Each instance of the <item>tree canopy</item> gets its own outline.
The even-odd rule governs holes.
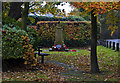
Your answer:
[[[71,5],[72,5],[79,9],[82,8],[85,10],[82,12],[87,13],[89,13],[94,10],[94,12],[93,12],[95,16],[99,16],[97,15],[107,13],[113,10],[119,11],[120,11],[120,1],[118,2],[72,2]],[[119,27],[114,24],[119,21],[119,19],[115,17],[115,12],[113,11],[113,13],[109,13],[109,15],[108,15],[110,19],[109,18],[109,22],[107,19],[107,23],[111,24],[112,25],[107,28],[112,30],[111,35],[115,32],[114,31]]]

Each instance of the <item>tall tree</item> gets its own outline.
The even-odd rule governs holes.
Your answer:
[[[22,30],[23,28],[26,32],[27,26],[27,22],[28,16],[29,6],[29,2],[24,2],[24,7],[22,15]]]
[[[10,17],[16,19],[16,20],[20,18],[22,14],[21,11],[21,5],[24,3],[22,2],[11,2],[10,5],[10,9],[8,15]]]
[[[91,13],[91,26],[92,24],[91,33],[91,72],[95,73],[99,72],[99,69],[97,59],[97,54],[96,49],[97,51],[96,45],[97,47],[97,15],[96,17],[94,12],[93,14],[94,10],[92,10]]]
[[[98,14],[102,14],[110,11],[111,10],[120,10],[119,8],[120,6],[119,2],[120,3],[120,1],[118,2],[72,2],[71,4],[80,9],[81,8],[85,9],[86,14],[87,13],[90,13],[91,11],[91,26],[92,24],[91,33],[91,71],[92,73],[96,73],[100,72],[99,69],[97,61],[97,50],[96,52],[97,48],[96,49],[97,45],[97,16]],[[110,27],[110,28],[112,31],[111,35],[112,33],[113,35],[113,33],[117,27]],[[114,26],[114,24],[112,25]]]

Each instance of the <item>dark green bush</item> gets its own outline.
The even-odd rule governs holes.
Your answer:
[[[23,47],[20,43],[22,42],[22,40],[21,36],[25,36],[27,33],[23,30],[18,30],[14,27],[15,28],[11,28],[6,25],[3,26],[2,42],[2,57],[3,59],[16,58],[21,58],[23,56],[23,52],[24,48]]]
[[[30,41],[32,40],[30,40],[28,35],[26,31],[19,29],[14,28],[16,27],[12,28],[11,28],[6,25],[4,25],[3,28],[2,44],[2,57],[3,61],[11,59],[19,59],[17,58],[23,59],[25,60],[24,64],[29,64],[27,65],[35,66],[37,64],[37,60],[34,55],[34,52],[33,45],[30,44]]]
[[[67,20],[72,21],[86,21],[83,17],[79,16],[69,16],[67,19]]]
[[[30,20],[28,20],[28,25],[37,25],[35,24],[39,21],[60,21],[58,20],[63,21],[86,21],[83,17],[79,16],[72,16],[61,18],[54,17],[40,16],[28,16],[34,18],[35,20],[34,24],[33,22],[32,24]],[[88,19],[87,16],[86,18]]]
[[[20,21],[16,21],[14,18],[6,17],[3,16],[2,19],[3,19],[2,22],[3,25],[7,24],[10,28],[15,27],[17,28],[18,26],[20,28],[22,24],[21,23]]]
[[[36,28],[28,27],[27,28],[27,32],[30,39],[30,44],[34,46],[32,47],[36,50],[37,49],[39,44],[41,40],[41,39],[36,30]]]

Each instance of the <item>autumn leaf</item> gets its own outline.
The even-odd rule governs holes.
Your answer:
[[[34,23],[35,21],[35,19],[31,17],[29,17],[29,21],[30,19],[31,23]]]

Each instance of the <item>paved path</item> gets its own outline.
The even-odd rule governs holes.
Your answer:
[[[69,78],[72,77],[78,77],[76,78],[86,77],[85,72],[83,71],[78,70],[72,65],[70,65],[70,66],[64,63],[63,63],[56,61],[46,61],[46,63],[52,63],[56,65],[60,65],[60,66],[64,67],[65,70],[67,70],[67,72],[61,72],[57,75],[65,76],[68,80],[69,79],[73,81],[85,81],[83,80],[90,81],[95,81],[95,79],[94,78],[80,79],[73,79],[73,80]]]
[[[64,67],[65,70],[76,70],[76,68],[72,65],[70,65],[70,66],[64,63],[63,63],[56,61],[46,61],[46,63],[52,63],[56,65],[60,65],[60,66]]]

